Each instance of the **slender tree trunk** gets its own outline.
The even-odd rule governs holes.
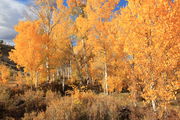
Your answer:
[[[136,108],[137,105],[137,82],[138,84],[137,78],[135,74],[135,68],[134,70],[135,64],[134,62],[130,65],[131,69],[131,74],[130,72],[131,76],[132,86],[131,91],[132,95],[133,103]],[[134,54],[133,56],[133,60],[135,58]]]
[[[81,70],[82,67],[81,67],[77,58],[75,54],[74,54],[76,65],[77,70],[77,74],[80,80],[80,84],[82,85],[83,78]]]
[[[68,76],[70,76],[69,71],[70,71],[69,64],[67,68],[66,67],[67,71],[67,79],[69,80],[70,77]]]
[[[52,82],[56,81],[55,80],[55,73],[53,73],[52,78]]]
[[[151,81],[149,82],[152,82],[150,88],[151,89],[153,89],[151,90],[155,89],[155,84],[154,73],[152,72],[154,72],[153,68],[152,64],[153,66],[153,57],[151,51],[148,56],[149,63],[150,67],[149,70],[149,74],[151,74]],[[152,39],[152,33],[151,29],[150,29],[146,36],[147,40],[147,47],[148,47],[152,46],[153,42]],[[156,100],[151,100],[152,108],[153,106],[153,111],[156,111]]]
[[[46,61],[46,67],[47,71],[46,69],[47,75],[47,82],[50,82],[50,75],[49,62],[49,58],[47,56]]]
[[[74,51],[72,44],[70,45],[71,51],[71,53],[73,57],[76,67],[77,71],[76,73],[78,77],[78,78],[80,81],[80,85],[82,85],[83,78],[81,70],[82,70],[82,68],[80,64],[79,65],[79,61]],[[72,68],[71,71],[72,73]]]
[[[156,100],[151,100],[151,104],[152,104],[153,111],[156,111]],[[154,85],[153,83],[150,87],[150,89],[154,89]],[[153,77],[152,78],[153,80]],[[154,83],[154,80],[153,81]]]
[[[89,66],[87,60],[86,49],[86,45],[85,38],[82,39],[83,49],[83,61],[85,65],[86,78],[87,82],[86,80],[88,86],[89,83],[91,83],[91,79],[90,75]]]
[[[156,105],[155,100],[152,100],[151,103],[152,103],[153,111],[156,111]]]
[[[69,70],[70,77],[71,79],[72,71],[71,59],[70,61],[70,67],[69,65],[70,69],[69,68],[70,72]]]
[[[107,94],[108,94],[108,85],[107,80],[108,80],[107,67],[107,63],[105,61],[104,66],[104,93]]]
[[[62,71],[62,66],[60,69],[60,77],[62,77],[63,76]],[[61,79],[62,78],[60,78],[60,79]]]
[[[150,89],[152,89],[152,91],[155,87],[155,84],[154,75],[152,71],[151,72],[151,78],[153,83],[151,84]],[[153,106],[153,111],[156,111],[156,100],[151,100],[152,108]]]
[[[65,79],[64,70],[63,72],[62,75],[63,73],[62,78],[62,87],[64,93],[65,85]]]
[[[133,96],[132,95],[133,99],[133,103],[136,108],[137,106],[137,88],[136,81],[137,83],[136,78],[133,78],[133,88],[132,92]]]
[[[39,82],[38,84],[39,73],[37,72],[35,72],[36,79],[35,80],[35,86],[37,89]]]
[[[59,69],[57,67],[56,71],[56,75],[57,77],[55,78],[59,80],[60,74],[59,73]]]

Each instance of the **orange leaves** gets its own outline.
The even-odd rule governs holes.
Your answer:
[[[114,71],[115,67],[117,64],[121,65],[122,59],[123,58],[125,54],[123,52],[123,43],[120,38],[118,32],[119,28],[118,27],[114,27],[117,23],[116,24],[113,20],[114,14],[112,11],[115,7],[115,6],[119,1],[114,0],[116,1],[109,0],[111,1],[102,0],[100,1],[88,0],[86,6],[82,9],[84,10],[84,14],[80,16],[76,19],[77,34],[80,40],[77,41],[78,45],[76,46],[76,50],[78,49],[79,53],[83,52],[83,46],[80,41],[84,41],[86,46],[85,49],[90,49],[90,50],[86,52],[92,52],[93,56],[94,54],[93,60],[91,60],[89,64],[92,65],[88,68],[92,71],[89,72],[92,74],[92,78],[100,79],[102,86],[106,86],[106,88],[109,87],[108,89],[111,91],[111,89],[121,89],[120,84],[117,83],[121,83],[121,78],[119,82],[114,79],[118,73],[114,73],[118,71],[121,72],[122,69],[115,70]],[[113,63],[114,60],[119,61],[114,64]],[[113,78],[112,81],[108,81],[111,80],[108,78]],[[101,75],[97,75],[96,73],[97,72]],[[111,66],[111,68],[108,67]],[[106,68],[107,65],[107,70]],[[114,72],[109,72],[112,71]]]
[[[122,80],[123,78],[116,76],[118,77],[113,76],[111,77],[109,77],[108,80],[108,87],[109,85],[108,91],[111,93],[116,91],[117,92],[121,92],[122,90],[123,84]]]
[[[4,65],[0,65],[0,83],[7,83],[7,82],[10,78],[10,68],[8,68],[8,67]]]
[[[152,101],[154,100],[161,101],[161,103],[169,101],[173,99],[175,95],[173,91],[180,89],[171,84],[178,81],[171,76],[175,76],[174,70],[177,69],[178,65],[179,58],[178,57],[180,54],[174,51],[179,51],[178,44],[179,46],[179,37],[177,34],[177,28],[174,27],[180,24],[176,22],[178,15],[179,8],[175,7],[175,5],[173,9],[169,7],[168,1],[159,1],[151,0],[147,1],[143,0],[142,1],[129,1],[128,6],[122,10],[121,20],[119,20],[121,26],[124,31],[128,31],[125,41],[125,51],[129,54],[133,56],[132,63],[134,64],[132,76],[136,76],[139,79],[138,84],[142,79],[144,88],[143,89],[143,97],[148,101]],[[162,74],[166,74],[166,76],[162,78]],[[123,22],[127,20],[129,22]],[[130,23],[127,27],[127,23]]]
[[[39,77],[48,75],[54,77],[57,69],[69,67],[73,71],[71,80],[77,80],[80,84],[87,83],[91,80],[96,81],[103,84],[104,89],[107,89],[106,92],[121,91],[125,80],[128,74],[132,84],[130,87],[133,93],[140,92],[147,101],[157,100],[162,101],[169,101],[170,99],[174,99],[174,91],[180,88],[177,84],[179,73],[175,72],[178,68],[179,56],[180,58],[179,49],[179,28],[180,24],[179,19],[180,14],[179,10],[178,3],[167,4],[167,1],[163,0],[163,4],[161,0],[129,0],[128,6],[117,12],[112,12],[119,0],[68,0],[69,7],[65,7],[63,4],[63,0],[57,0],[57,8],[52,6],[50,0],[39,0],[40,10],[39,20],[33,21],[20,22],[15,29],[19,33],[14,40],[16,45],[14,50],[10,53],[10,58],[16,62],[19,66],[23,66],[26,72],[31,72],[33,78],[38,71],[41,76]],[[168,5],[172,5],[173,9]],[[141,90],[136,88],[141,87]]]
[[[78,29],[78,34],[81,36],[86,35],[89,29],[90,29],[90,25],[86,23],[90,23],[89,22],[85,17],[84,19],[81,15],[80,17],[78,17],[76,21],[76,25]]]
[[[42,60],[42,53],[41,53],[43,48],[41,45],[44,43],[42,42],[47,42],[42,40],[46,40],[44,35],[41,35],[39,32],[40,29],[39,28],[40,24],[39,21],[36,21],[32,22],[28,21],[26,22],[20,22],[18,26],[16,26],[16,30],[19,34],[18,35],[15,39],[14,42],[16,43],[15,50],[13,50],[10,54],[10,59],[13,60],[20,65],[24,67],[25,67],[25,69],[29,71],[34,70],[36,70],[39,66],[39,65]],[[24,29],[25,28],[27,29]]]

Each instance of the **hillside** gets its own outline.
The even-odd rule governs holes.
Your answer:
[[[0,62],[12,68],[13,69],[17,70],[16,65],[15,63],[8,58],[9,57],[9,53],[13,48],[14,50],[14,47],[9,45],[6,45],[2,43],[0,43],[0,50],[1,54],[0,58]]]

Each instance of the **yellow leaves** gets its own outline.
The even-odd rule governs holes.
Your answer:
[[[89,24],[87,23],[89,23],[87,19],[86,19],[81,16],[82,17],[78,17],[76,21],[76,25],[78,29],[78,33],[82,36],[82,35],[86,35],[88,31],[87,31],[89,28]]]
[[[0,83],[7,83],[7,82],[10,78],[10,68],[8,68],[8,67],[4,65],[0,65]]]
[[[109,86],[108,90],[110,93],[116,91],[117,92],[121,92],[123,86],[122,81],[123,78],[119,77],[112,76],[108,78],[108,88]]]
[[[26,83],[25,78],[25,74],[24,76],[21,72],[17,72],[17,75],[15,77],[16,82],[17,80],[17,84],[22,85],[20,84],[25,84]]]
[[[17,35],[14,41],[16,45],[14,50],[11,51],[10,54],[9,58],[18,64],[18,66],[24,67],[25,72],[29,72],[30,73],[33,71],[39,71],[39,69],[41,66],[44,60],[45,54],[42,53],[46,50],[45,49],[43,45],[49,41],[49,37],[45,34],[42,33],[40,27],[40,21],[38,20],[36,21],[29,21],[21,22],[16,26],[16,30],[18,33],[18,37]],[[18,76],[20,76],[19,74]]]
[[[176,98],[174,92],[178,89],[177,84],[178,80],[176,75],[176,78],[174,70],[178,68],[178,63],[179,59],[178,57],[180,54],[176,52],[171,51],[179,51],[175,46],[179,44],[179,38],[177,35],[177,24],[180,23],[175,22],[178,16],[179,15],[172,10],[178,11],[178,8],[174,7],[173,9],[169,10],[170,8],[167,1],[158,1],[152,0],[146,1],[136,0],[138,1],[131,0],[126,8],[122,9],[122,15],[118,18],[122,19],[115,21],[121,25],[121,29],[126,32],[120,33],[120,37],[127,33],[124,38],[125,40],[124,51],[128,53],[129,55],[133,55],[133,60],[130,60],[130,64],[134,64],[133,70],[133,74],[129,76],[133,79],[135,75],[139,79],[138,84],[142,80],[143,92],[142,96],[149,102],[155,100],[160,101],[160,104],[165,104],[172,100]],[[162,74],[164,71],[166,74],[164,77]],[[155,84],[151,86],[151,83]]]
[[[110,15],[113,19],[113,15],[112,11],[115,7],[115,4],[120,1],[116,1],[118,0],[112,1],[108,1],[104,0],[100,1],[89,0],[86,5],[84,9],[85,11],[85,16],[79,16],[76,21],[76,26],[78,30],[77,35],[78,33],[78,37],[82,38],[86,37],[88,39],[85,39],[87,49],[88,47],[93,48],[92,51],[94,55],[94,61],[91,61],[91,69],[90,67],[91,73],[93,78],[101,79],[102,80],[104,76],[100,77],[98,76],[103,75],[104,66],[105,62],[108,66],[108,72],[108,76],[111,76],[111,78],[108,77],[108,82],[110,82],[111,86],[109,87],[110,91],[113,91],[113,89],[119,90],[120,91],[122,86],[120,85],[120,81],[116,81],[115,74],[117,74],[109,71],[111,70],[112,72],[116,65],[120,63],[125,54],[123,52],[123,43],[120,38],[118,32],[119,28],[113,26],[117,24],[117,23],[113,21],[110,20]],[[78,40],[78,46],[74,47],[80,53],[83,47],[81,43]],[[114,63],[111,61],[114,61],[117,59],[118,63]],[[101,75],[96,75],[97,71]],[[109,67],[110,66],[114,66],[114,67],[110,68]]]
[[[30,72],[33,78],[35,72],[41,72],[40,76],[43,81],[47,74],[48,68],[51,76],[55,74],[57,68],[60,68],[66,66],[70,66],[73,72],[71,80],[81,82],[79,78],[81,73],[82,80],[86,80],[89,73],[93,81],[101,81],[106,80],[109,92],[117,91],[121,91],[123,86],[123,80],[128,76],[134,85],[129,86],[134,90],[142,93],[142,90],[137,90],[136,85],[142,86],[143,91],[143,97],[148,101],[155,100],[164,101],[168,101],[175,98],[173,92],[179,88],[178,77],[179,79],[179,73],[173,73],[178,68],[179,56],[179,38],[178,34],[179,30],[179,13],[174,10],[167,12],[168,6],[160,1],[155,6],[155,0],[129,0],[128,7],[121,9],[121,14],[112,12],[119,0],[68,0],[69,7],[65,7],[63,4],[63,0],[57,0],[57,8],[52,9],[49,5],[55,1],[45,0],[38,0],[39,4],[45,3],[40,10],[40,19],[35,21],[30,21],[20,22],[15,28],[18,33],[19,33],[14,40],[16,45],[14,50],[10,53],[10,58],[20,66],[24,67],[26,72]],[[74,94],[75,104],[81,104],[80,100],[82,97],[80,91],[75,90]],[[154,82],[153,87],[149,85]],[[69,65],[69,60],[73,63]],[[127,62],[129,66],[125,68]],[[75,19],[70,17],[74,17],[79,16]],[[163,71],[167,74],[162,75]],[[72,41],[76,43],[72,45]],[[128,58],[125,56],[132,56]],[[175,9],[178,9],[177,5]]]
[[[64,5],[63,4],[64,1],[62,0],[56,0],[56,1],[58,8],[63,8]]]

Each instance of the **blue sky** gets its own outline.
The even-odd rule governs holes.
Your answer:
[[[120,2],[119,3],[115,9],[115,10],[119,10],[121,7],[125,7],[126,6],[128,2],[125,0],[120,0]],[[67,2],[66,1],[68,0],[64,0],[64,5],[68,6],[67,5]]]
[[[115,9],[115,10],[119,10],[121,7],[125,7],[128,3],[128,1],[124,0],[120,0],[120,1],[116,8]]]
[[[17,2],[27,5],[32,4],[33,0],[16,0]]]
[[[15,0],[20,2],[23,3],[27,3],[31,0]]]
[[[0,0],[0,39],[5,40],[6,42],[10,41],[16,36],[16,32],[14,30],[14,25],[15,25],[20,21],[18,20],[23,20],[24,18],[24,16],[23,15],[27,7],[23,2],[22,4],[23,0],[19,1],[15,0]],[[24,2],[27,3],[29,2]]]
[[[14,30],[14,26],[21,20],[25,20],[25,18],[24,13],[27,12],[27,6],[31,5],[33,0],[0,0],[0,39],[4,40],[4,41],[9,43],[12,44],[12,40],[13,40],[17,33]],[[115,9],[115,10],[119,10],[120,8],[121,7],[126,5],[127,4],[126,0],[121,0],[121,1]],[[67,5],[66,0],[64,0],[64,4]]]

